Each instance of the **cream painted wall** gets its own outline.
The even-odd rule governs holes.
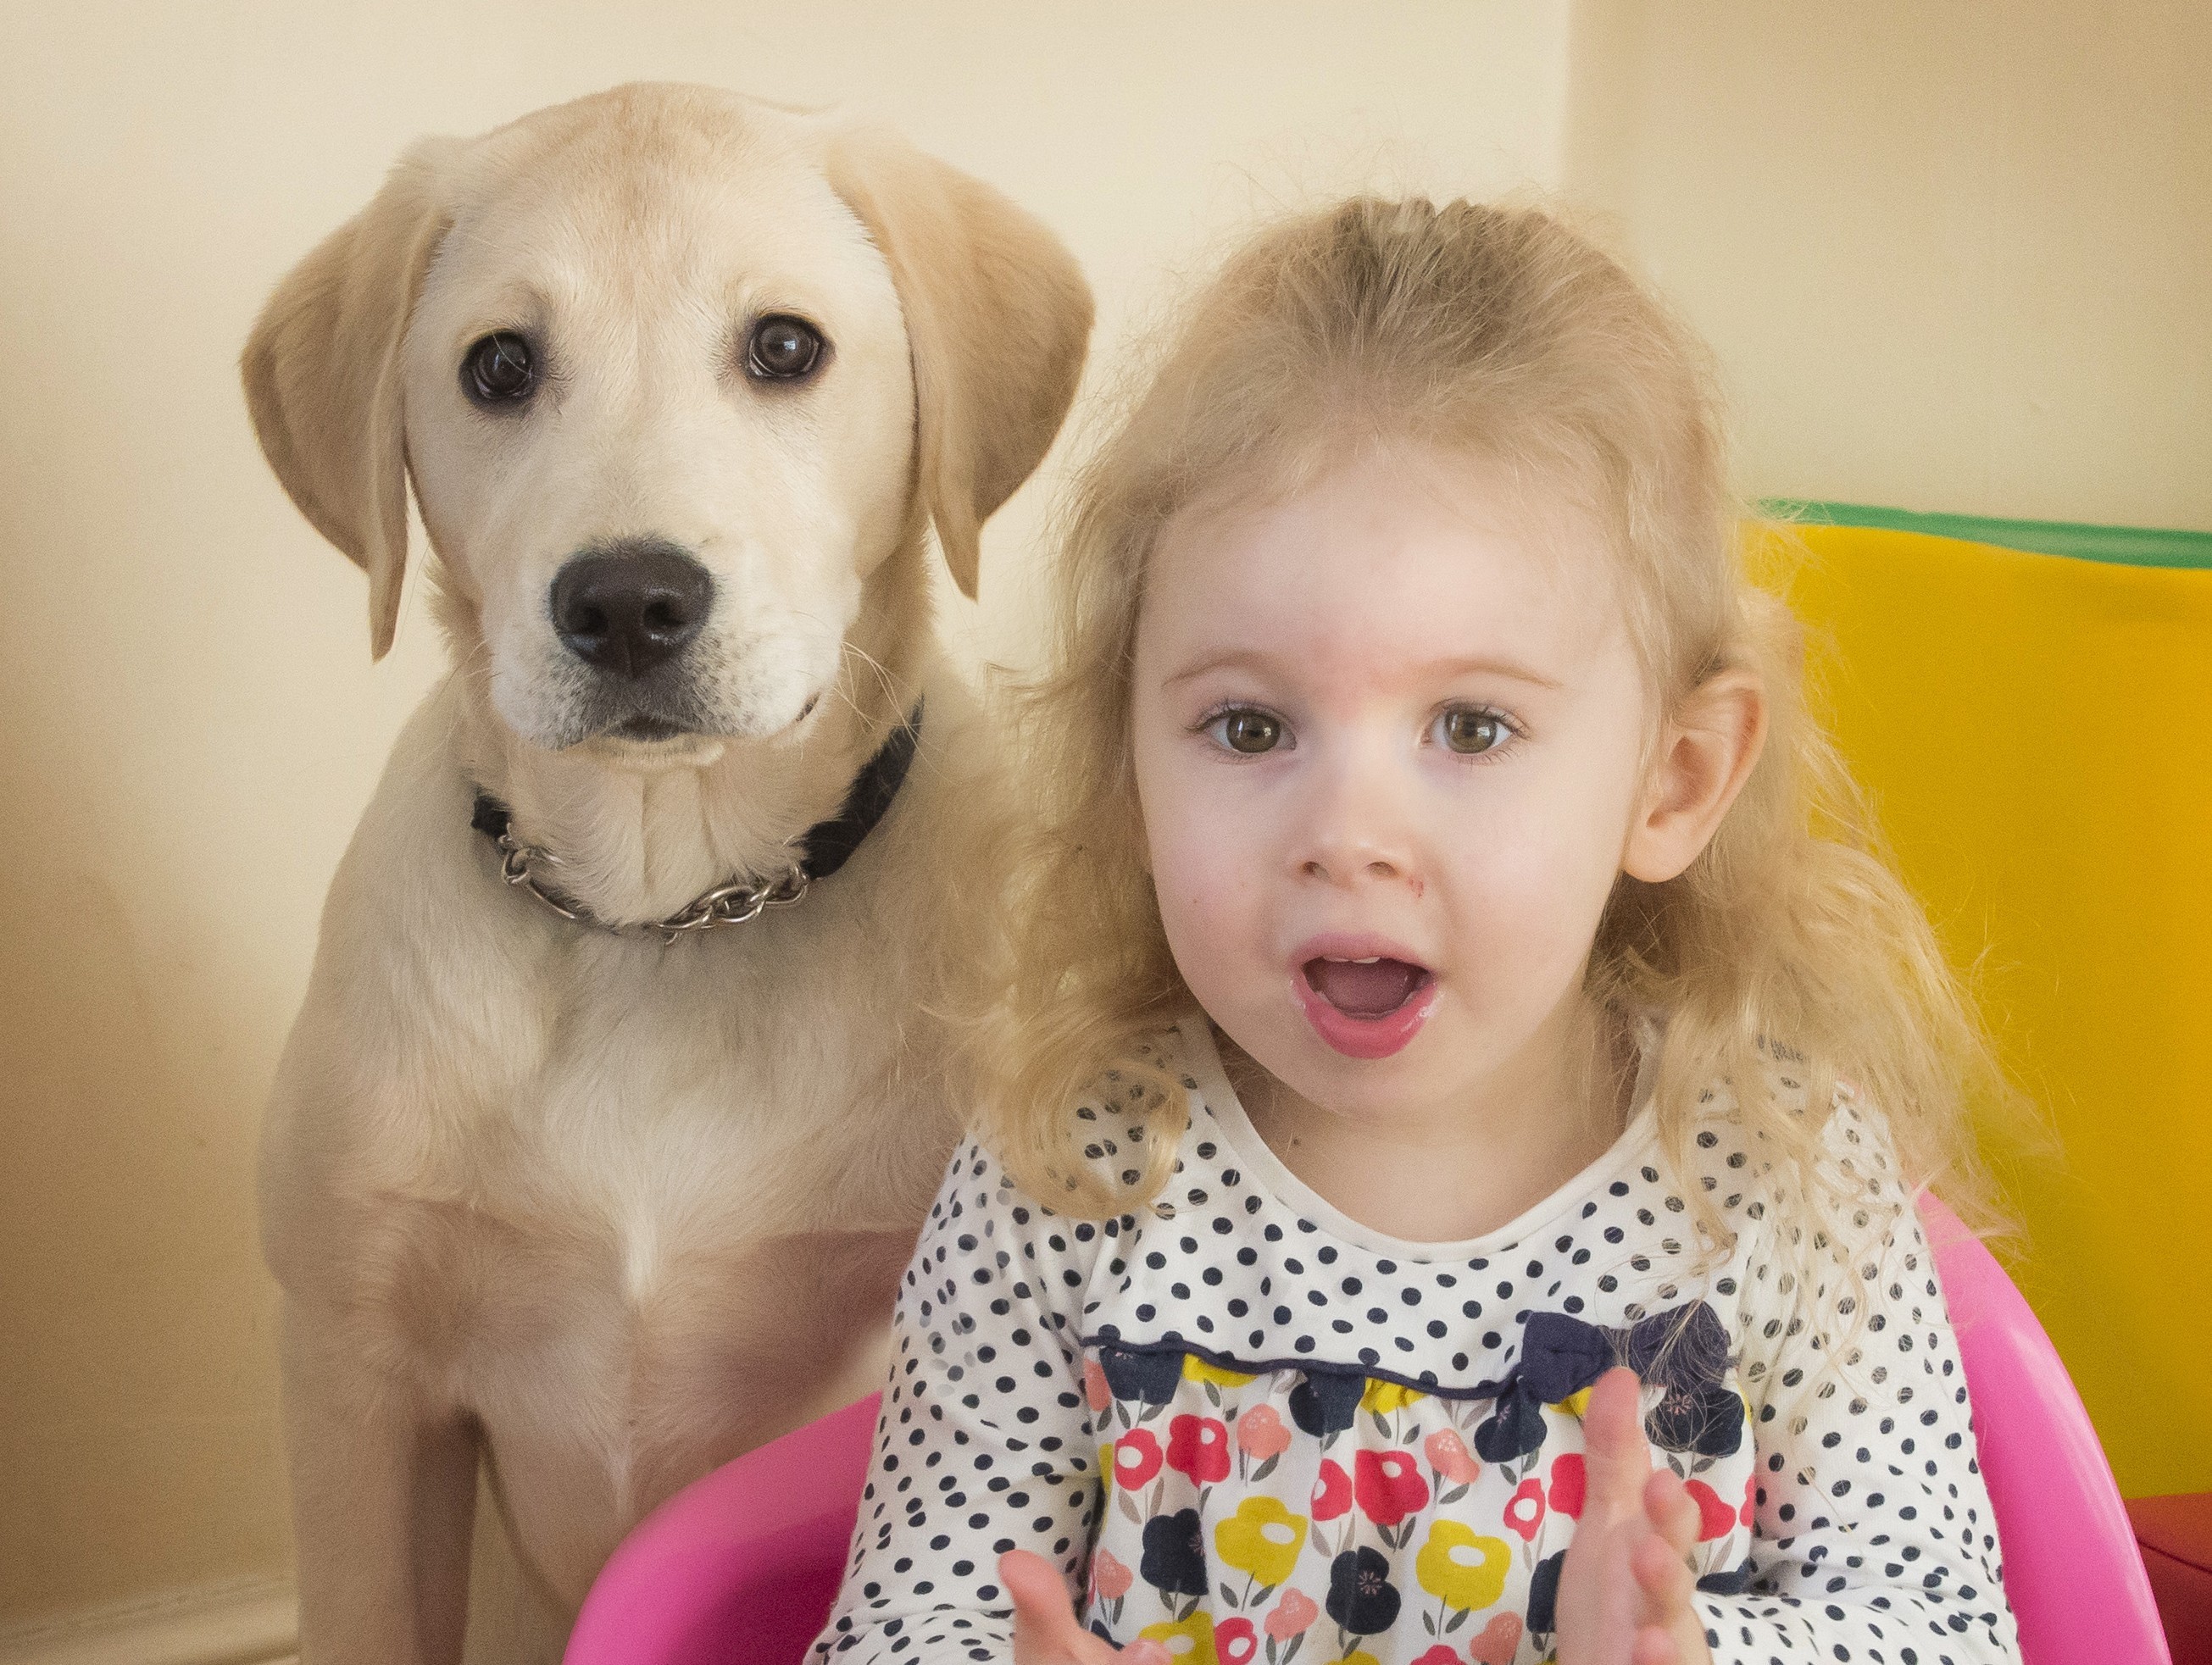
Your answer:
[[[1743,484],[1753,492],[2003,516],[2212,529],[2212,8],[2201,1],[1859,0],[1847,6],[1790,0],[1580,0],[1574,16],[1566,187],[1571,197],[1611,216],[1611,232],[1714,344],[1733,398]]]
[[[233,361],[260,299],[289,264],[367,199],[399,147],[424,131],[475,131],[543,104],[635,76],[700,79],[798,102],[849,101],[1000,185],[1063,231],[1100,289],[1103,346],[1161,290],[1161,275],[1252,212],[1357,184],[1458,194],[1557,184],[1564,147],[1567,17],[1565,0],[1400,0],[1400,3],[848,4],[744,0],[386,0],[375,4],[125,3],[11,9],[0,80],[0,1623],[283,1567],[287,1552],[269,1285],[253,1243],[252,1174],[259,1103],[307,968],[321,892],[398,726],[436,671],[439,647],[416,612],[384,666],[368,666],[362,578],[297,517],[263,466],[243,416]],[[992,528],[981,615],[955,621],[982,652],[1024,656],[1018,593],[1041,494],[1030,490]]]

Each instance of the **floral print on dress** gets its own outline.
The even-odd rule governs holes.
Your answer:
[[[893,1334],[895,1353],[844,1585],[815,1652],[816,1665],[963,1665],[1012,1645],[997,1555],[1024,1547],[1083,1581],[1091,1626],[1122,1642],[1124,1665],[1526,1665],[1549,1650],[1564,1553],[1588,1502],[1580,1429],[1590,1367],[1626,1357],[1650,1383],[1641,1408],[1669,1464],[1698,1486],[1700,1608],[1730,1658],[1893,1657],[1899,1637],[1925,1631],[1958,1665],[2016,1665],[2019,1654],[1954,1336],[1883,1118],[1838,1093],[1821,1135],[1840,1175],[1866,1189],[1863,1240],[1829,1249],[1865,1285],[1864,1359],[1847,1393],[1793,1392],[1815,1354],[1800,1327],[1791,1200],[1723,1082],[1703,1092],[1690,1150],[1665,1152],[1646,1101],[1611,1151],[1507,1230],[1449,1246],[1387,1242],[1304,1191],[1249,1125],[1202,1022],[1143,1051],[1146,1083],[1108,1075],[1073,1121],[1116,1171],[1154,1131],[1160,1066],[1190,1095],[1169,1184],[1148,1208],[1101,1221],[1062,1215],[1024,1191],[980,1142],[956,1152],[902,1281]],[[1411,1462],[1430,1496],[1383,1534],[1356,1498],[1362,1450]],[[1395,1589],[1400,1619],[1389,1633],[1353,1634],[1324,1610],[1348,1552],[1346,1609]],[[1204,1563],[1204,1595],[1144,1582],[1145,1522],[1165,1516],[1164,1562]],[[1683,1230],[1693,1186],[1709,1194],[1727,1230],[1715,1257]],[[1794,1058],[1776,1057],[1766,1088],[1810,1114]],[[1487,1607],[1453,1607],[1502,1571],[1502,1589]],[[1209,1438],[1207,1421],[1224,1431],[1229,1473]],[[1710,1300],[1719,1326],[1683,1303]],[[1738,1382],[1759,1407],[1747,1425]]]
[[[1708,1581],[1727,1580],[1747,1559],[1755,1474],[1724,1329],[1709,1306],[1692,1302],[1612,1329],[1557,1311],[1527,1315],[1518,1360],[1505,1381],[1463,1390],[1424,1389],[1354,1368],[1250,1368],[1174,1345],[1088,1344],[1083,1376],[1101,1441],[1103,1511],[1092,1553],[1087,1618],[1094,1630],[1157,1661],[1150,1643],[1177,1665],[1517,1665],[1549,1655],[1559,1568],[1588,1490],[1579,1422],[1589,1385],[1616,1362],[1634,1364],[1644,1380],[1645,1425],[1658,1456],[1684,1477],[1701,1513],[1697,1569]]]

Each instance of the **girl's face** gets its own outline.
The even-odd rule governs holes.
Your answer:
[[[1313,1103],[1353,1116],[1386,1115],[1413,1103],[1447,1108],[1506,1082],[1551,1083],[1577,1024],[1579,985],[1607,896],[1635,848],[1650,807],[1644,767],[1653,718],[1603,550],[1574,513],[1512,505],[1483,465],[1467,459],[1401,447],[1346,466],[1310,490],[1275,504],[1185,512],[1156,546],[1137,634],[1132,714],[1135,769],[1154,882],[1170,945],[1192,994],[1233,1041],[1278,1080]]]

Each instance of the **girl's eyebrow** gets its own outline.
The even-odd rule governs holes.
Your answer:
[[[1277,663],[1274,656],[1256,650],[1231,649],[1211,654],[1194,664],[1166,678],[1162,685],[1171,688],[1218,670],[1237,668],[1264,673],[1273,670]]]
[[[1496,676],[1553,691],[1562,687],[1560,681],[1512,659],[1485,655],[1437,659],[1405,667],[1411,677],[1418,680],[1444,679],[1478,674]],[[1282,661],[1277,656],[1253,649],[1231,649],[1210,655],[1164,679],[1163,687],[1171,688],[1222,669],[1243,669],[1263,674],[1276,671]]]

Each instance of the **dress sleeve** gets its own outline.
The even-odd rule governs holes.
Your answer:
[[[1965,1376],[1930,1250],[1899,1186],[1879,1125],[1844,1102],[1837,1107],[1830,1143],[1844,1171],[1869,1200],[1880,1236],[1867,1239],[1847,1273],[1866,1311],[1856,1332],[1844,1315],[1840,1367],[1820,1347],[1778,1258],[1759,1287],[1778,1290],[1771,1316],[1747,1326],[1744,1375],[1755,1387],[1754,1540],[1749,1565],[1732,1579],[1705,1581],[1699,1598],[1715,1661],[1729,1665],[1985,1665],[2019,1658],[2014,1622],[2003,1593],[1996,1525],[1979,1467]],[[1715,1583],[1737,1583],[1741,1595],[1714,1591]]]
[[[1079,1338],[1085,1292],[1097,1260],[1118,1240],[1120,1222],[1074,1221],[1037,1206],[972,1141],[956,1152],[900,1289],[894,1317],[894,1358],[845,1577],[828,1626],[811,1651],[817,1665],[897,1660],[900,1665],[957,1665],[1011,1657],[1011,1606],[997,1584],[997,1556],[1018,1547],[1056,1562],[1073,1584],[1086,1565],[1102,1494]]]

